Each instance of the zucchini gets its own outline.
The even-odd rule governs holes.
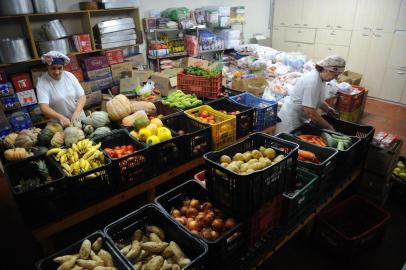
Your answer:
[[[337,143],[337,149],[343,151],[345,150],[344,146],[344,142],[340,141]]]
[[[335,134],[331,134],[331,135],[334,139],[339,140],[351,141],[351,138],[347,136],[340,136]]]
[[[321,135],[323,139],[326,143],[327,146],[330,147],[336,148],[337,146],[337,140],[336,140],[329,134],[325,132],[324,131]]]

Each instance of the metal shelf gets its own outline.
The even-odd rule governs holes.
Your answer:
[[[177,53],[168,55],[160,56],[154,56],[148,55],[147,57],[152,60],[166,58],[172,58],[185,56],[189,55],[185,52],[181,53]]]
[[[210,50],[205,50],[199,51],[199,55],[202,54],[216,52],[224,51],[226,49],[214,49]]]
[[[145,32],[149,33],[160,32],[168,32],[177,31],[181,31],[184,29],[180,29],[176,28],[177,29],[169,28],[163,28],[161,29],[145,29]]]

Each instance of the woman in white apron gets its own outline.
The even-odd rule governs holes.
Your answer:
[[[332,55],[322,60],[316,64],[316,68],[312,71],[304,75],[299,79],[288,97],[285,98],[285,101],[278,115],[282,121],[276,125],[276,134],[283,132],[288,133],[302,125],[309,120],[322,128],[333,130],[333,128],[328,122],[323,119],[317,110],[319,108],[326,112],[331,112],[335,113],[335,110],[328,105],[325,101],[328,96],[327,82],[337,78],[344,70],[345,66],[345,61],[341,56]]]

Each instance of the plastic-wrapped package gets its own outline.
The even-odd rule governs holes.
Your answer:
[[[231,7],[230,12],[231,19],[231,23],[245,23],[245,7],[243,6],[240,6],[236,7]]]
[[[304,63],[306,62],[306,57],[303,53],[293,52],[288,52],[290,53],[286,53],[283,62],[284,64],[289,66],[295,71],[302,71]]]
[[[266,97],[272,96],[276,101],[282,100],[281,99],[290,94],[290,93],[297,81],[303,74],[304,73],[296,72],[291,72],[291,73],[284,75],[279,76],[274,79],[270,84],[269,88],[265,89],[267,90]],[[265,91],[264,94],[265,96]]]
[[[190,56],[194,56],[198,55],[199,46],[198,44],[198,40],[196,36],[192,35],[186,35],[185,38],[186,44],[186,48],[187,52]]]
[[[207,26],[212,27],[219,27],[219,11],[216,9],[207,9],[205,14],[205,18]]]
[[[176,8],[169,8],[163,11],[161,15],[162,15],[162,17],[170,18],[171,20],[178,21],[187,18],[189,11],[186,7],[180,7]]]
[[[196,22],[198,25],[204,25],[206,24],[205,15],[205,9],[201,8],[197,8],[199,9],[195,9],[194,13]]]
[[[303,73],[306,73],[311,71],[315,69],[315,63],[311,60],[307,61],[303,66]]]

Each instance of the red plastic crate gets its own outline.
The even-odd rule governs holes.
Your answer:
[[[204,186],[206,186],[205,175],[205,170],[201,171],[198,173],[194,175],[194,179],[198,182]]]
[[[182,73],[177,73],[177,88],[182,90],[187,93],[193,94],[193,93],[200,97],[208,98],[213,99],[217,98],[221,92],[222,86],[222,75],[220,74],[219,76],[207,78],[201,76],[189,75]]]
[[[348,94],[341,92],[337,92],[339,93],[337,103],[337,107],[340,112],[351,112],[361,107],[363,100],[365,92],[365,87],[357,86],[352,86],[353,90],[354,89],[360,90],[360,92],[356,94]]]

